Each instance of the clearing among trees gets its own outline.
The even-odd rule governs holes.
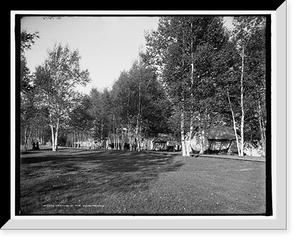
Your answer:
[[[137,152],[110,150],[90,150],[67,148],[61,148],[55,154],[49,149],[42,148],[38,151],[28,151],[21,155],[20,196],[20,211],[22,215],[43,214],[47,215],[54,214],[112,214],[117,215],[121,214],[132,215],[147,214],[151,215],[172,214],[187,214],[212,215],[225,214],[262,214],[266,213],[265,188],[265,163],[261,162],[202,157],[197,158],[185,157],[168,153],[145,151]]]
[[[21,34],[21,139],[21,143],[26,151],[32,142],[37,142],[41,145],[51,144],[53,152],[57,150],[58,146],[87,147],[93,148],[102,147],[113,149],[127,148],[139,151],[152,146],[150,142],[157,138],[159,134],[166,134],[174,137],[173,142],[184,156],[190,156],[193,150],[202,153],[206,151],[230,151],[229,147],[234,146],[231,152],[236,152],[239,156],[252,155],[264,156],[266,149],[266,124],[267,117],[266,102],[266,16],[234,16],[232,30],[225,27],[223,16],[169,16],[160,18],[157,30],[145,33],[146,51],[141,51],[129,70],[122,71],[111,87],[101,90],[94,88],[86,95],[76,92],[76,85],[86,85],[90,80],[89,71],[81,69],[80,64],[81,57],[78,50],[74,50],[68,45],[56,44],[50,49],[44,62],[37,66],[35,72],[31,73],[27,66],[25,51],[29,51],[40,36],[39,32],[29,33],[24,30]],[[212,136],[206,136],[207,132],[217,128],[233,130],[228,141]]]

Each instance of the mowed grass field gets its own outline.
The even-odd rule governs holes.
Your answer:
[[[139,152],[104,150],[90,150],[63,148],[54,153],[49,149],[42,149],[38,151],[31,151],[21,154],[20,177],[20,213],[25,215],[36,214],[85,214],[160,215],[195,214],[199,215],[242,214],[264,214],[266,209],[265,193],[265,162],[259,162],[208,157],[183,157],[178,155],[148,151]]]

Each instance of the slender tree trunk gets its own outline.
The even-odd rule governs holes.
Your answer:
[[[113,148],[115,151],[116,147],[116,140],[115,142],[116,138],[115,140],[115,136],[116,135],[112,134],[113,140]]]
[[[123,133],[123,127],[120,129],[122,129],[121,132],[121,136],[120,145],[120,149],[123,150],[124,150],[124,144],[123,140],[124,142]]]
[[[186,150],[187,150],[186,152],[187,156],[190,156],[191,148],[192,137],[193,129],[193,123],[194,117],[193,119],[193,114],[191,114],[190,121],[189,133],[189,137],[187,142],[187,146]]]
[[[27,129],[27,145],[28,147],[28,142],[31,140],[33,140],[32,135],[33,132],[32,129],[31,130],[28,126]]]
[[[73,137],[73,148],[76,148],[76,133],[74,130]]]
[[[59,118],[58,118],[56,123],[55,136],[55,150],[53,151],[57,151],[58,149],[58,137],[59,123]]]
[[[261,105],[260,101],[258,101],[258,117],[260,129],[261,142],[264,155],[265,155],[266,151],[266,140],[265,127],[262,116]]]
[[[51,143],[52,147],[52,151],[56,151],[55,148],[55,139],[54,128],[52,124],[50,125],[51,131],[51,139],[52,137]]]
[[[104,117],[102,117],[101,121],[100,134],[100,138],[101,140],[105,137],[103,135],[104,133]]]
[[[28,143],[27,134],[27,129],[28,131],[27,126],[25,126],[24,133],[24,149],[26,152]]]
[[[191,96],[190,94],[191,100],[191,106],[192,106],[190,110],[190,120],[189,135],[187,147],[187,156],[190,156],[191,148],[192,137],[193,129],[194,116],[193,115],[193,81],[194,83],[193,77],[194,67],[193,58],[193,54],[192,52],[192,56],[191,73]]]
[[[227,96],[231,112],[232,115],[233,125],[235,135],[237,148],[238,150],[238,155],[240,156],[241,153],[239,141],[238,137],[236,124],[234,112],[232,106],[232,104],[230,98],[228,90],[227,92]]]
[[[245,49],[243,47],[241,56],[242,60],[241,73],[240,85],[241,97],[240,107],[241,105],[241,135],[240,152],[240,156],[243,156],[244,154],[244,116],[245,118],[244,109],[244,88],[243,84],[244,72],[244,63],[245,55],[244,51]]]
[[[192,139],[193,127],[194,118],[193,115],[193,107],[194,99],[193,101],[194,96],[193,94],[194,76],[194,61],[193,44],[193,36],[192,34],[190,46],[191,46],[191,79],[190,96],[191,100],[190,117],[190,124],[189,137],[187,147],[187,152],[186,150],[187,156],[190,156]],[[191,32],[193,32],[193,22],[192,21],[190,26],[191,28]]]
[[[140,132],[141,128],[140,130],[141,123],[140,125],[141,121],[141,72],[140,74],[138,88],[138,107],[137,124],[136,130],[137,142],[137,150],[140,151],[141,149],[141,141],[140,136],[141,136]]]
[[[140,121],[139,130],[139,138],[138,136],[139,142],[138,141],[139,145],[137,146],[139,146],[139,150],[137,151],[141,151],[142,149],[142,134],[141,136],[142,132],[141,134],[142,126],[141,128],[141,123]]]
[[[59,122],[59,117],[56,122],[55,127],[51,124],[50,124],[52,139],[52,151],[57,151],[57,142],[58,138]]]
[[[138,153],[140,150],[140,135],[139,130],[140,132],[139,126],[140,128],[140,123],[139,114],[138,117],[138,121],[136,129],[136,141],[137,145],[136,143],[137,149]]]
[[[184,123],[185,125],[184,120],[184,109],[182,109],[181,114],[181,136],[182,152],[182,156],[186,156],[186,145],[185,141],[184,126],[185,128]]]
[[[40,142],[42,146],[43,143],[43,130],[40,130],[40,136],[39,134],[40,138]]]

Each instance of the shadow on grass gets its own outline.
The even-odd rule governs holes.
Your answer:
[[[121,151],[63,149],[56,152],[49,150],[43,150],[26,153],[21,155],[21,173],[20,177],[21,185],[21,204],[22,212],[29,213],[39,211],[39,207],[45,204],[60,204],[64,202],[72,203],[76,204],[78,199],[87,204],[98,200],[94,195],[98,195],[99,199],[106,195],[111,195],[115,193],[127,193],[147,190],[151,181],[157,179],[161,173],[176,171],[184,164],[173,159],[175,155],[162,154],[146,151],[139,152]]]
[[[21,155],[21,165],[41,164],[38,166],[43,167],[44,162],[45,164],[46,168],[51,161],[51,166],[59,164],[62,168],[66,166],[70,167],[71,165],[76,166],[71,170],[78,168],[79,165],[82,168],[86,167],[88,169],[91,164],[98,165],[102,170],[113,172],[133,172],[151,166],[157,166],[155,167],[170,165],[173,164],[172,166],[168,167],[171,171],[174,165],[172,159],[176,156],[165,154],[160,154],[153,152],[147,151],[137,152],[123,151],[91,150],[84,150],[64,149],[55,152],[48,150],[31,151]],[[178,162],[175,167],[179,166]]]

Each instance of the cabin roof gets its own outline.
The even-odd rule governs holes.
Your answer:
[[[206,131],[206,135],[208,139],[213,140],[235,140],[235,136],[234,129],[230,127],[216,126],[218,127],[211,128]]]
[[[155,143],[167,143],[167,141],[160,138],[157,138],[152,141]]]

